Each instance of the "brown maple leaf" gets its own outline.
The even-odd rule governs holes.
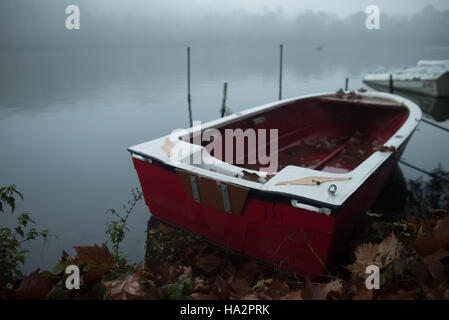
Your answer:
[[[439,220],[433,229],[427,223],[423,222],[420,227],[415,241],[415,248],[418,253],[422,256],[426,256],[431,254],[439,250],[439,249],[448,247],[449,243],[449,215],[443,219]]]
[[[246,180],[255,182],[259,182],[259,175],[255,173],[250,172],[246,170],[243,170],[242,173],[243,173],[243,177],[242,178]]]
[[[302,292],[302,298],[305,300],[324,300],[328,299],[331,293],[336,294],[340,294],[342,290],[343,286],[342,280],[338,279],[332,281],[327,283],[313,283],[306,277],[305,287]]]
[[[271,282],[269,288],[264,292],[273,299],[274,299],[278,300],[287,295],[290,291],[289,287],[283,282],[275,278]]]
[[[83,279],[86,284],[90,285],[94,283],[98,280],[102,278],[104,274],[111,270],[114,267],[115,259],[114,257],[105,244],[104,243],[101,247],[97,245],[91,246],[82,246],[74,247],[77,254],[75,258],[73,259],[74,263],[83,268]]]
[[[56,277],[45,277],[40,274],[39,269],[38,269],[23,278],[16,292],[16,296],[18,299],[31,300],[42,300],[46,299],[48,294],[51,290],[54,285],[60,280]]]
[[[396,151],[396,147],[392,146],[378,146],[373,149],[374,151],[387,152],[394,152]]]
[[[428,270],[434,280],[434,283],[439,283],[444,281],[446,277],[445,272],[445,268],[443,264],[441,262],[442,259],[449,257],[449,251],[445,249],[440,249],[434,253],[423,258],[422,259]]]
[[[356,261],[352,264],[345,267],[352,273],[362,278],[366,277],[366,267],[370,265],[375,265],[379,267],[379,268],[383,268],[387,266],[399,256],[399,250],[397,238],[395,236],[392,232],[388,237],[383,240],[380,244],[362,244],[357,247],[355,251]]]
[[[78,246],[74,248],[77,254],[75,258],[77,262],[81,265],[105,266],[111,270],[114,265],[115,259],[113,255],[104,243],[101,247],[95,244],[94,246]]]
[[[107,292],[113,299],[118,300],[134,300],[142,298],[143,295],[140,284],[140,277],[136,274],[132,274],[116,280],[110,281],[103,281],[103,285],[105,286]]]
[[[302,295],[302,291],[300,290],[296,291],[291,292],[280,298],[280,300],[303,300]]]

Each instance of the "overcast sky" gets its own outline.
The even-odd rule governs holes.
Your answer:
[[[393,44],[449,45],[449,0],[0,0],[0,50],[53,50],[51,49],[156,46],[182,44],[198,45],[209,44],[219,45],[254,44],[271,45],[280,41],[287,43],[318,44],[340,44],[347,43],[370,44],[374,43]],[[72,4],[79,5],[81,14],[81,27],[79,31],[68,34],[65,25],[65,7]],[[375,31],[368,30],[365,25],[365,8],[369,5],[376,5],[380,8],[382,16],[380,29]],[[435,9],[422,10],[431,4]]]
[[[176,0],[179,4],[179,9],[183,9],[191,7],[201,8],[212,13],[222,10],[245,9],[250,12],[256,12],[271,11],[281,9],[286,13],[290,13],[294,14],[300,11],[308,9],[319,11],[331,12],[341,17],[344,17],[358,11],[363,11],[369,5],[377,5],[385,13],[389,13],[409,15],[422,10],[425,6],[430,4],[441,10],[449,9],[449,0],[211,0]],[[166,5],[173,1],[166,1]],[[169,4],[172,8],[173,3]]]

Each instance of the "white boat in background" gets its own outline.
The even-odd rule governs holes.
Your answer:
[[[388,72],[384,70],[366,74],[362,80],[368,85],[374,85],[388,88],[392,85],[392,89],[400,89],[427,95],[439,97],[449,96],[449,60],[422,60],[418,62],[417,66]]]

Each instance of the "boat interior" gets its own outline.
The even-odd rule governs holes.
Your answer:
[[[249,135],[245,137],[243,153],[236,150],[236,141],[234,139],[232,156],[226,150],[224,140],[222,144],[221,157],[210,145],[210,141],[201,141],[202,145],[207,148],[212,156],[239,167],[258,171],[268,165],[261,162],[258,156],[259,147],[267,156],[270,152],[270,130],[276,128],[278,145],[277,172],[289,165],[298,166],[331,173],[345,173],[354,169],[374,152],[383,146],[397,131],[408,118],[409,112],[406,107],[392,100],[363,96],[358,96],[350,98],[336,95],[330,95],[303,99],[283,104],[249,117],[239,118],[232,122],[215,128],[220,131],[223,140],[227,138],[225,130],[230,129],[255,130],[266,129],[265,139],[261,139],[255,134],[257,142],[249,143]]]

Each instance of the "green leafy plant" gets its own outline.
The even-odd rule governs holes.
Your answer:
[[[192,278],[190,276],[186,275],[181,275],[177,281],[173,283],[167,285],[168,297],[172,300],[178,300],[185,299],[186,294],[188,294],[192,288],[193,282]]]
[[[127,230],[128,231],[127,223],[128,219],[132,211],[136,205],[142,198],[142,192],[137,188],[131,190],[132,197],[126,204],[122,206],[124,212],[122,213],[118,212],[114,209],[110,209],[106,211],[106,214],[110,214],[117,218],[107,223],[107,227],[106,234],[108,238],[112,245],[112,249],[115,256],[117,265],[119,266],[126,266],[127,262],[126,258],[120,251],[120,246],[125,238]]]
[[[40,238],[46,240],[48,236],[48,230],[39,230],[34,227],[35,223],[30,217],[30,213],[22,213],[16,218],[17,223],[13,228],[5,227],[0,228],[0,287],[7,288],[12,288],[22,276],[20,268],[25,262],[25,256],[28,251],[22,248],[23,243]],[[14,214],[16,206],[16,196],[23,200],[23,195],[17,190],[15,185],[0,188],[0,213],[5,213],[8,206],[11,214]]]

